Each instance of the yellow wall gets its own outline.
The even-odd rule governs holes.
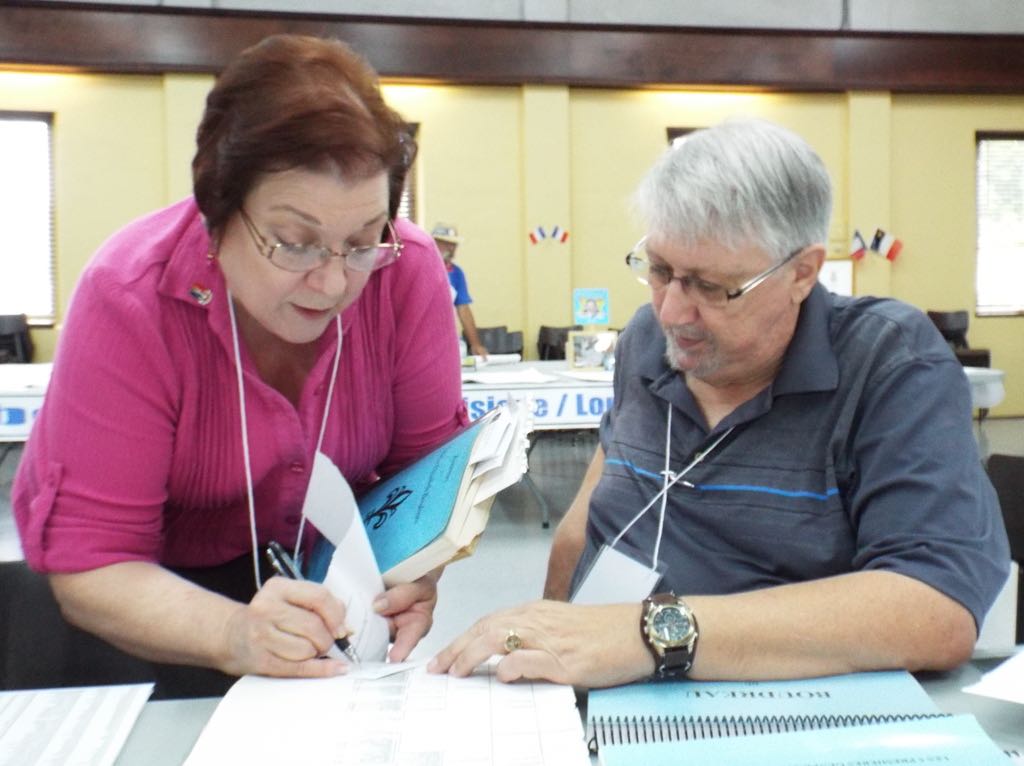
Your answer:
[[[192,190],[191,161],[195,151],[195,134],[205,103],[205,98],[213,82],[213,77],[202,75],[166,75],[161,82],[163,101],[163,128],[165,139],[165,182],[167,203],[189,196]]]
[[[456,254],[456,262],[466,271],[476,322],[479,326],[508,325],[510,329],[522,328],[525,322],[525,275],[520,253],[522,192],[521,185],[522,142],[520,136],[521,105],[519,89],[501,88],[391,85],[384,87],[387,100],[407,121],[419,123],[417,171],[419,200],[418,223],[429,231],[438,221],[455,225],[464,239]]]
[[[975,131],[1024,131],[1024,97],[959,97],[935,98],[905,96],[894,100],[892,115],[893,151],[892,165],[893,231],[906,232],[907,246],[892,266],[892,294],[927,310],[971,309],[975,304],[976,201],[975,196]],[[1007,395],[1005,402],[993,411],[997,415],[1024,415],[1024,317],[976,317],[971,315],[968,338],[972,346],[991,349],[992,365],[1006,371]]]
[[[58,322],[64,311],[78,275],[89,256],[108,235],[132,218],[165,203],[163,112],[158,78],[135,76],[122,77],[0,72],[0,109],[53,112],[53,129]],[[32,331],[40,359],[51,358],[56,338],[56,331],[41,329]]]
[[[812,96],[691,92],[586,90],[573,93],[572,113],[573,230],[577,233],[573,278],[575,287],[609,287],[612,326],[622,327],[640,304],[648,300],[648,291],[628,274],[623,258],[643,233],[638,222],[630,213],[630,194],[645,172],[667,145],[666,127],[703,127],[733,116],[753,116],[772,120],[799,132],[813,145],[828,166],[836,192],[831,238],[836,255],[845,255],[846,205],[844,97],[836,95]]]
[[[502,324],[525,331],[527,351],[532,353],[539,324],[571,324],[570,295],[574,287],[609,287],[613,326],[622,327],[647,295],[628,275],[621,259],[642,232],[629,211],[629,196],[639,179],[665,145],[666,126],[700,127],[740,113],[771,119],[802,133],[823,157],[835,184],[835,206],[829,245],[831,257],[844,257],[854,227],[869,239],[877,226],[893,232],[906,246],[893,265],[870,254],[856,266],[855,284],[858,294],[892,295],[929,310],[973,307],[974,211],[974,131],[979,130],[1024,130],[1024,97],[914,96],[869,92],[841,94],[778,94],[572,89],[558,86],[466,87],[388,84],[385,97],[409,120],[420,124],[418,165],[421,225],[428,229],[439,220],[457,225],[465,240],[456,257],[467,272],[479,326]],[[0,72],[0,109],[54,112],[59,307],[61,316],[83,263],[106,236],[134,217],[188,194],[195,129],[211,79],[207,76],[108,76]],[[971,318],[971,344],[993,349],[993,364],[1007,371],[1007,399],[993,414],[1024,416],[1024,318]],[[568,242],[530,244],[527,233],[539,225],[570,230]],[[52,356],[55,331],[36,330],[41,359]]]

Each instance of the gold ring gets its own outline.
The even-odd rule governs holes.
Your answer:
[[[521,638],[514,629],[509,629],[506,637],[504,641],[504,647],[507,653],[510,653],[523,647],[523,642]]]

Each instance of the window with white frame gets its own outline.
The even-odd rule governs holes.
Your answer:
[[[53,235],[53,204],[51,144],[51,114],[15,112],[0,112],[0,229],[4,237],[4,245],[0,250],[0,314],[26,314],[31,322],[38,324],[53,324],[55,312],[55,261]]]
[[[417,185],[417,165],[413,159],[405,179],[397,214],[399,218],[404,218],[416,223],[418,216],[417,197],[416,193]],[[406,123],[405,128],[414,141],[418,135],[419,123]]]
[[[978,133],[976,137],[977,153],[977,172],[976,176],[977,214],[976,311],[978,315],[1014,315],[1024,313],[1024,133]]]

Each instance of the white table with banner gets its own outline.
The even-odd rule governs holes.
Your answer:
[[[49,382],[52,367],[51,363],[15,364],[0,364],[0,443],[21,442],[26,440],[40,408]]]
[[[470,417],[474,419],[510,398],[530,400],[534,432],[598,428],[602,416],[613,404],[612,373],[602,369],[572,369],[567,361],[537,361],[485,366],[463,370],[463,395]],[[532,494],[541,510],[543,528],[550,526],[550,509],[528,472],[524,476],[525,485]],[[538,433],[530,443],[535,444]]]
[[[531,398],[533,402],[534,427],[538,430],[597,428],[602,415],[611,405],[613,397],[611,371],[571,369],[566,361],[532,361],[463,371],[463,394],[471,417],[476,418],[511,395]],[[26,440],[44,398],[52,368],[50,363],[0,365],[0,442],[20,442]],[[996,369],[967,367],[965,373],[970,381],[974,407],[985,411],[1001,402],[1005,395],[1004,371]]]
[[[531,399],[535,430],[596,429],[613,400],[611,371],[570,368],[569,362],[561,361],[529,361],[463,370],[463,395],[471,418],[476,418],[511,396]],[[26,440],[42,404],[52,369],[52,363],[0,364],[0,446],[0,462],[13,444]],[[965,367],[965,373],[971,386],[973,405],[979,412],[979,439],[983,456],[987,456],[987,441],[983,428],[983,421],[989,410],[1005,398],[1004,371],[996,369]],[[548,521],[548,508],[530,482],[531,489],[542,506],[545,527]]]
[[[535,430],[598,428],[602,415],[612,404],[612,372],[603,370],[583,369],[571,369],[566,361],[534,361],[484,367],[463,371],[463,395],[470,417],[474,419],[511,397],[531,399]]]
[[[42,404],[52,369],[52,364],[48,363],[27,364],[13,363],[0,364],[0,466],[17,443],[23,442],[27,439]]]

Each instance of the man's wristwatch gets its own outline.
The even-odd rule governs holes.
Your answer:
[[[644,601],[640,623],[641,636],[655,660],[656,676],[661,678],[685,676],[692,667],[699,635],[696,619],[692,611],[682,599],[670,592],[652,595]]]

